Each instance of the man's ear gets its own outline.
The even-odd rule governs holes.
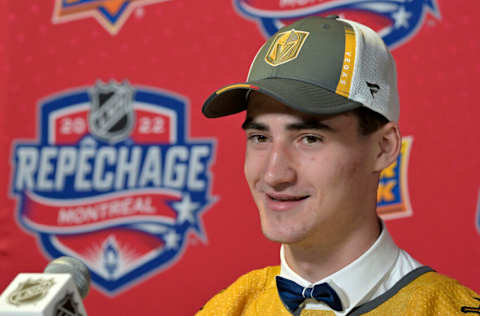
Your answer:
[[[402,141],[397,123],[393,122],[389,122],[383,126],[376,132],[378,136],[377,141],[379,152],[378,150],[374,168],[375,171],[380,172],[385,168],[391,165],[397,158],[399,154],[401,149],[401,145]]]

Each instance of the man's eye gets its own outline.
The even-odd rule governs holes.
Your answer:
[[[305,144],[313,144],[318,143],[323,141],[323,139],[321,137],[312,135],[306,135],[302,137],[301,141]]]
[[[254,143],[263,143],[267,141],[267,137],[263,135],[259,135],[255,134],[256,135],[252,135],[248,136],[248,140]]]

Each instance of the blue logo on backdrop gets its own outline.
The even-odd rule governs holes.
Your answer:
[[[50,97],[39,103],[38,122],[38,141],[17,141],[13,150],[13,164],[12,191],[18,201],[17,216],[20,225],[38,238],[44,251],[52,258],[66,255],[80,258],[89,266],[93,283],[102,291],[113,294],[138,282],[154,272],[162,271],[180,259],[188,244],[188,235],[194,234],[205,241],[201,217],[215,200],[210,194],[211,179],[210,166],[214,156],[214,141],[210,139],[191,139],[188,134],[190,124],[187,101],[181,96],[157,89],[131,86],[128,82],[118,83],[113,81],[107,84],[99,81],[94,86]]]
[[[365,13],[390,21],[388,25],[382,29],[376,31],[380,33],[386,44],[391,48],[395,47],[406,41],[416,33],[423,24],[425,16],[428,11],[432,13],[438,18],[440,18],[440,14],[435,0],[385,0],[381,1],[363,0],[274,0],[270,1],[252,0],[234,0],[234,6],[241,14],[248,18],[256,20],[264,33],[268,38],[275,33],[283,26],[290,23],[294,20],[300,19],[312,15],[320,15],[325,16],[331,14],[337,14],[341,16],[344,14],[356,13],[358,14]],[[370,23],[364,22],[367,26]],[[348,17],[350,19],[356,19]]]

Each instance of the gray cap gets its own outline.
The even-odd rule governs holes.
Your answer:
[[[395,62],[380,36],[368,27],[355,22],[334,17],[324,17],[313,16],[298,21],[282,28],[261,47],[251,65],[247,81],[226,86],[213,93],[204,103],[202,111],[210,119],[240,112],[246,109],[247,92],[254,90],[268,95],[290,107],[303,112],[318,114],[337,114],[363,106],[381,114],[391,121],[398,121],[399,109]]]

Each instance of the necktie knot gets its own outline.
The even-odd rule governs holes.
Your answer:
[[[341,301],[334,289],[326,283],[317,284],[312,287],[303,287],[292,281],[277,275],[276,280],[278,293],[282,301],[291,313],[295,312],[305,299],[314,299],[325,303],[334,310],[339,311],[343,310]]]

